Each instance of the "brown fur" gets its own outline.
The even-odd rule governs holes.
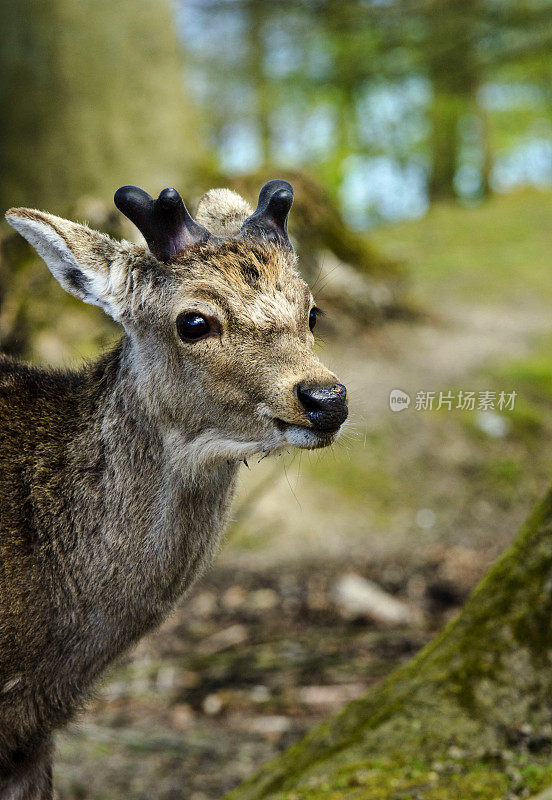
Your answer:
[[[311,353],[312,336],[307,325],[312,296],[296,271],[291,251],[229,239],[218,244],[193,246],[168,265],[158,263],[145,248],[114,241],[83,226],[36,211],[21,208],[8,213],[8,220],[36,246],[64,288],[83,299],[101,306],[125,327],[125,334],[114,350],[76,372],[57,372],[0,358],[0,789],[1,800],[51,798],[50,746],[52,733],[75,714],[97,676],[117,656],[163,619],[215,552],[227,518],[239,461],[254,453],[276,451],[291,444],[309,448],[327,445],[333,438],[315,436],[292,388],[300,381],[325,384],[336,380]],[[183,343],[176,334],[175,318],[189,309],[218,320],[221,332],[194,343]]]
[[[202,225],[215,235],[228,237],[238,235],[243,223],[253,212],[253,208],[239,195],[231,190],[224,188],[210,190],[200,200],[195,217],[196,221]]]

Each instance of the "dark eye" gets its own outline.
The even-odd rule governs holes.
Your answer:
[[[192,312],[190,313],[182,313],[177,317],[176,324],[178,335],[183,341],[192,342],[203,338],[210,333],[210,323],[202,315]]]
[[[309,317],[309,327],[311,331],[313,330],[316,324],[317,318],[319,313],[321,313],[319,309],[315,307],[314,307],[310,310]]]

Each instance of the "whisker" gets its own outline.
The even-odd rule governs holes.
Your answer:
[[[287,471],[287,469],[285,463],[284,464],[284,472],[288,486],[299,507],[299,508],[302,512],[302,507],[296,494],[291,485]]]

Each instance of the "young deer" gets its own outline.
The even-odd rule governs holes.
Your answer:
[[[288,183],[277,180],[264,185],[254,214],[241,197],[227,190],[213,190],[202,199],[197,214],[211,229],[192,219],[175,189],[165,189],[156,201],[138,187],[121,187],[114,203],[142,232],[150,248],[115,241],[86,227],[39,211],[21,208],[8,211],[7,221],[35,247],[63,288],[85,301],[100,306],[125,328],[125,334],[113,351],[74,372],[52,371],[0,358],[0,799],[21,800],[52,798],[51,736],[81,705],[93,681],[114,658],[159,623],[212,557],[226,522],[239,462],[256,453],[272,453],[292,445],[310,450],[331,444],[347,415],[346,390],[311,352],[317,311],[308,288],[298,275],[286,227],[294,192]]]

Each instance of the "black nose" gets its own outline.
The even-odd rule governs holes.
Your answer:
[[[296,394],[306,413],[314,429],[321,432],[336,432],[348,416],[348,409],[346,400],[347,394],[345,385],[336,383],[328,386],[297,384],[296,389]]]

